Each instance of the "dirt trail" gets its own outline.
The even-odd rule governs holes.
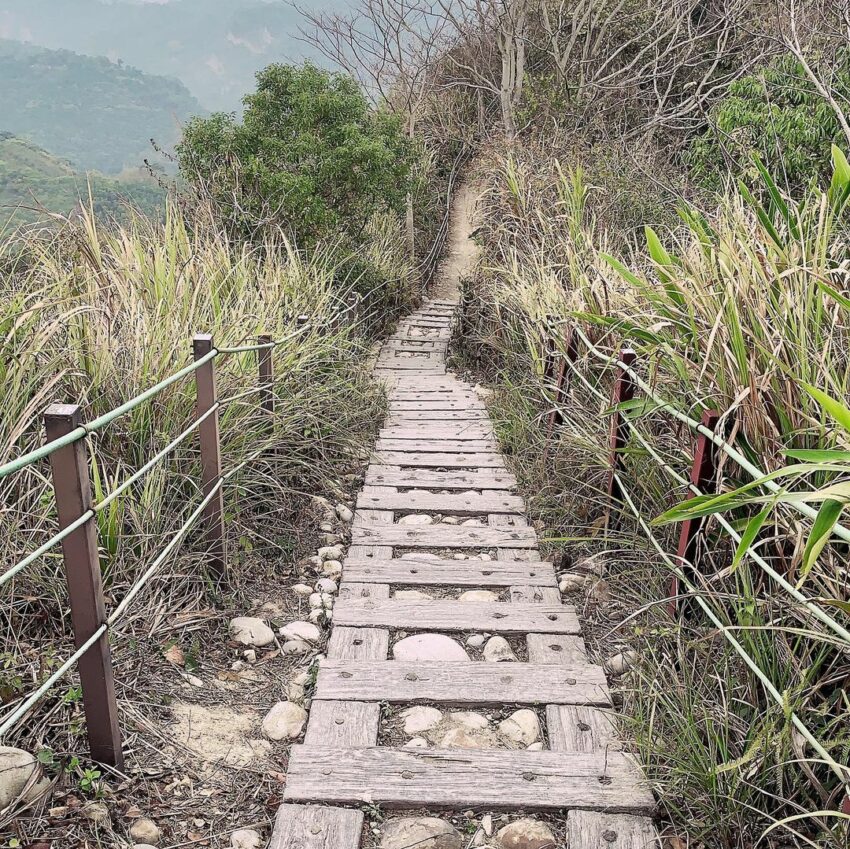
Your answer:
[[[459,282],[472,271],[479,253],[479,247],[471,237],[477,226],[478,205],[483,193],[482,187],[474,183],[465,183],[456,190],[451,209],[449,234],[445,257],[439,267],[431,294],[431,298],[458,301],[460,296]]]

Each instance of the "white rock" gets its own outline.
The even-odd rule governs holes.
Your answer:
[[[592,580],[590,576],[570,573],[566,573],[561,576],[559,583],[559,589],[561,593],[573,593],[581,590]]]
[[[263,720],[262,725],[263,732],[268,738],[273,740],[294,739],[298,738],[302,732],[307,719],[307,713],[301,706],[289,701],[276,703]]]
[[[463,840],[460,834],[450,823],[436,817],[411,817],[391,820],[383,825],[379,849],[408,849],[414,845],[417,849],[463,849]]]
[[[238,672],[242,670],[245,666],[245,662],[242,660],[235,660],[231,665],[230,670],[234,672]]]
[[[333,580],[328,578],[320,578],[316,584],[316,588],[323,593],[335,594],[338,589],[337,583]]]
[[[480,634],[474,634],[467,638],[466,642],[468,646],[475,648],[479,648],[484,645],[486,639],[484,635]]]
[[[492,735],[486,732],[478,731],[478,732],[459,727],[455,727],[448,730],[441,738],[439,744],[443,748],[468,749],[480,749],[491,748],[493,745]]]
[[[310,595],[309,600],[309,604],[312,609],[319,609],[323,607],[321,593],[315,592]]]
[[[256,663],[257,659],[257,654],[255,649],[248,649],[242,652],[244,660],[250,664]]]
[[[442,520],[442,524],[453,525],[457,525],[460,523],[460,519],[456,516],[444,516]]]
[[[621,676],[634,666],[638,658],[637,653],[633,651],[628,651],[611,656],[604,663],[604,670],[613,676]]]
[[[263,844],[261,836],[258,832],[252,829],[240,829],[232,833],[230,841],[232,849],[259,849]]]
[[[325,615],[326,611],[321,608],[313,608],[309,613],[308,617],[311,623],[316,624],[320,623],[325,619]]]
[[[102,802],[90,802],[81,808],[81,814],[87,819],[99,826],[104,827],[111,825],[111,818],[108,806]]]
[[[433,707],[425,706],[414,706],[403,711],[400,715],[404,722],[404,732],[409,735],[415,735],[433,728],[441,722],[443,718],[442,712]]]
[[[483,652],[485,661],[492,662],[509,662],[517,660],[516,656],[507,640],[503,637],[499,636],[493,636],[488,640]]]
[[[229,627],[229,632],[232,639],[240,644],[257,647],[263,647],[274,642],[275,635],[272,629],[263,621],[254,617],[238,617],[231,620]]]
[[[465,560],[470,559],[468,554],[462,553],[456,553],[453,555],[453,559],[458,560]]]
[[[460,711],[449,714],[449,720],[455,725],[472,730],[480,730],[489,727],[489,722],[485,716],[479,713],[470,711]]]
[[[538,741],[529,745],[526,747],[528,751],[541,751],[544,749],[544,745],[542,741]]]
[[[575,563],[573,567],[575,571],[586,574],[602,577],[607,573],[606,557],[605,553],[599,553],[581,559]]]
[[[128,832],[131,839],[136,843],[149,844],[154,846],[158,845],[161,839],[161,832],[156,823],[152,819],[146,818],[139,818],[134,821],[130,827]]]
[[[299,639],[292,639],[283,643],[282,650],[285,655],[299,655],[309,653],[312,647],[309,643]]]
[[[416,552],[409,552],[401,555],[400,559],[405,560],[438,560],[440,559],[438,555],[428,552],[424,552],[420,553]]]
[[[353,520],[354,516],[353,512],[346,504],[338,503],[335,509],[337,515],[342,522],[349,523]]]
[[[335,560],[338,561],[342,559],[344,552],[342,545],[333,545],[319,548],[317,554],[321,561]]]
[[[292,590],[296,595],[303,596],[309,596],[313,591],[312,587],[302,583],[300,583],[293,586]]]
[[[340,577],[343,569],[342,564],[339,560],[327,560],[322,565],[322,571],[323,575],[331,579]]]
[[[538,741],[540,737],[540,726],[537,714],[532,710],[525,708],[516,711],[506,719],[499,723],[499,731],[510,740],[527,746]]]
[[[481,827],[487,837],[492,836],[493,832],[493,820],[492,815],[488,814],[483,816],[481,820]]]
[[[409,748],[428,748],[429,744],[425,738],[421,737],[412,737],[408,742],[404,744],[404,747]]]
[[[431,597],[428,593],[417,590],[398,590],[393,593],[393,598],[415,600],[430,599]]]
[[[395,660],[404,661],[433,660],[450,662],[470,660],[468,654],[458,642],[445,635],[428,633],[415,635],[402,639],[393,646],[393,656]]]
[[[398,522],[399,525],[430,525],[434,523],[433,519],[430,515],[424,514],[410,514],[400,518]]]
[[[321,597],[322,606],[326,608],[334,607],[334,597],[332,593],[322,592]]]
[[[320,531],[327,533],[332,533],[334,530],[334,525],[332,521],[324,521],[319,526]]]
[[[464,602],[493,602],[498,601],[499,597],[496,593],[488,590],[469,590],[460,594],[457,600]]]
[[[544,823],[530,819],[519,819],[500,829],[497,835],[498,844],[501,849],[550,849],[558,845],[555,837],[550,828]]]
[[[321,630],[314,624],[308,622],[296,621],[288,624],[280,629],[280,635],[289,639],[300,639],[309,642],[318,642],[321,637]]]
[[[484,527],[485,525],[481,520],[473,518],[465,520],[461,523],[462,526],[477,527]]]
[[[492,556],[488,553],[482,553],[478,555],[478,559],[481,561],[492,561]]]

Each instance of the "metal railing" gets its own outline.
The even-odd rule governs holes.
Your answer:
[[[207,568],[217,583],[226,576],[225,521],[223,495],[226,484],[237,472],[264,452],[265,447],[222,474],[219,423],[219,411],[231,401],[258,394],[258,408],[271,419],[274,415],[274,349],[302,338],[311,329],[306,315],[295,317],[296,330],[277,340],[261,334],[256,343],[217,348],[209,334],[196,334],[192,340],[194,361],[118,407],[86,423],[79,405],[53,404],[43,413],[47,438],[44,444],[0,466],[0,480],[49,458],[59,527],[59,532],[0,575],[1,587],[61,542],[76,650],[53,673],[0,717],[0,739],[10,731],[73,667],[78,667],[86,725],[92,759],[121,769],[124,764],[109,642],[109,629],[119,622],[132,603],[194,526],[203,527]],[[200,500],[120,601],[107,616],[99,561],[97,516],[197,432],[200,451]],[[188,376],[194,376],[196,387],[195,417],[191,424],[99,501],[93,503],[88,438]],[[258,378],[255,386],[220,401],[216,389],[216,363],[225,356],[255,352]],[[329,321],[336,331],[347,325],[357,326],[360,300],[353,295]]]

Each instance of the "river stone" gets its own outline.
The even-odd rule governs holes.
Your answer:
[[[474,527],[485,527],[486,525],[480,520],[475,518],[471,518],[461,522],[461,526]]]
[[[433,598],[428,593],[417,590],[398,590],[393,593],[393,597],[398,599],[417,600],[429,599]]]
[[[626,673],[630,668],[634,666],[637,660],[637,653],[633,651],[627,651],[612,656],[604,662],[604,670],[613,676],[620,676]]]
[[[407,709],[401,713],[401,717],[404,721],[404,732],[409,735],[415,735],[429,730],[439,724],[443,718],[443,714],[435,708],[427,706],[415,706]]]
[[[296,621],[288,624],[280,629],[280,635],[291,640],[299,639],[308,642],[318,642],[321,637],[321,631],[316,625],[309,622],[300,621]]]
[[[322,565],[322,574],[327,577],[333,579],[340,577],[343,569],[342,564],[339,560],[327,560]]]
[[[516,661],[517,659],[509,643],[504,637],[498,636],[493,636],[487,642],[484,648],[483,653],[485,661],[492,662],[497,662]]]
[[[460,594],[457,600],[464,602],[495,602],[499,600],[499,596],[494,592],[487,590],[469,590]]]
[[[438,560],[440,559],[438,555],[428,552],[409,552],[401,555],[399,559],[406,560]]]
[[[572,593],[577,592],[584,588],[592,579],[590,576],[586,575],[570,573],[566,573],[561,576],[559,583],[559,591],[562,593]]]
[[[383,825],[379,849],[408,849],[414,845],[417,849],[463,849],[463,840],[459,832],[449,823],[434,817],[411,817],[392,820]]]
[[[480,648],[485,644],[486,640],[485,636],[480,634],[473,634],[467,638],[466,643],[471,647],[476,648]]]
[[[433,519],[430,515],[424,514],[410,514],[400,518],[398,522],[399,525],[430,525],[434,523]]]
[[[450,516],[444,516],[442,520],[442,524],[452,525],[456,525],[460,524],[460,520],[457,516],[453,516],[449,515]]]
[[[525,818],[513,822],[499,830],[497,834],[498,846],[502,849],[551,849],[557,845],[555,837],[550,828],[544,823],[536,820]]]
[[[494,745],[493,735],[488,731],[474,731],[460,727],[454,727],[445,732],[439,740],[439,746],[443,748],[466,749],[481,749],[492,748]]]
[[[0,746],[0,809],[5,808],[19,797],[24,788],[33,776],[41,774],[41,767],[34,756],[24,750],[12,747]],[[46,778],[42,778],[29,790],[22,801],[29,803],[35,801],[50,783]]]
[[[411,738],[407,743],[404,744],[404,748],[428,748],[429,746],[428,740],[422,737],[419,736]]]
[[[310,586],[300,583],[293,586],[292,589],[295,594],[301,596],[310,596],[314,590]]]
[[[540,726],[537,714],[532,710],[525,708],[516,711],[507,718],[499,723],[499,731],[510,740],[527,746],[538,741],[540,737]]]
[[[322,578],[317,581],[316,587],[319,592],[333,594],[339,590],[336,582],[329,578]]]
[[[467,653],[459,643],[446,635],[431,633],[415,635],[402,639],[393,646],[393,656],[395,660],[404,661],[433,661],[456,662],[469,660]]]
[[[229,627],[230,636],[234,641],[243,645],[258,647],[264,647],[274,642],[274,632],[264,621],[254,617],[238,617],[231,620]]]
[[[344,550],[341,544],[319,548],[317,554],[320,560],[324,562],[330,560],[339,561],[343,558]]]
[[[489,727],[489,722],[487,718],[480,713],[469,711],[458,711],[450,714],[449,719],[452,724],[468,729],[475,730],[483,729]]]
[[[131,839],[136,843],[149,844],[154,846],[158,845],[161,839],[161,832],[157,824],[152,819],[143,817],[135,820],[130,827],[128,832]]]
[[[232,849],[260,849],[263,843],[261,836],[255,829],[241,829],[232,833],[230,841]]]
[[[301,655],[309,653],[312,649],[311,644],[301,639],[291,639],[283,643],[282,650],[284,655]],[[321,614],[323,611],[316,611]]]
[[[263,720],[262,725],[263,731],[267,737],[273,740],[294,739],[298,738],[302,732],[307,719],[307,713],[301,706],[289,701],[276,703]]]
[[[345,504],[340,503],[336,505],[336,513],[340,520],[345,523],[350,523],[353,519],[354,515],[351,509]]]

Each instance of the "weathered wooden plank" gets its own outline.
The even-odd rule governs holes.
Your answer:
[[[561,605],[467,602],[456,600],[411,600],[391,598],[387,601],[367,599],[339,600],[334,609],[334,620],[337,625],[357,627],[385,627],[412,630],[481,631],[497,633],[527,633],[578,634],[581,630],[573,607]]]
[[[554,701],[546,707],[546,721],[549,746],[553,751],[584,752],[604,751],[616,746],[617,742],[616,730],[611,716],[602,709],[582,706],[556,704]]]
[[[394,807],[462,808],[487,807],[530,810],[591,809],[630,812],[648,812],[654,807],[654,800],[639,771],[623,753],[568,754],[548,751],[539,752],[483,750],[425,750],[384,748],[342,749],[296,744],[291,750],[284,799],[294,801],[319,801],[344,804],[370,803]]]
[[[514,548],[529,548],[536,544],[536,533],[533,528],[492,528],[473,526],[431,525],[421,526],[402,525],[380,526],[368,525],[358,521],[357,513],[352,528],[352,540],[354,544],[409,547],[448,548],[482,548],[491,547]]]
[[[442,472],[429,468],[401,468],[387,465],[373,464],[367,468],[365,479],[367,483],[374,485],[413,487],[432,489],[470,490],[477,489],[500,490],[511,489],[517,485],[516,478],[509,472],[496,469],[483,469],[468,471],[450,471]]]
[[[587,661],[587,654],[583,638],[579,636],[556,635],[537,633],[527,633],[526,638],[529,658],[529,662],[539,664],[575,664]]]
[[[359,849],[363,829],[364,817],[362,811],[311,805],[283,804],[278,810],[272,837],[269,849]]]
[[[626,814],[602,813],[594,811],[570,810],[567,816],[567,846],[571,849],[659,849],[663,845],[651,818]]]
[[[377,744],[380,719],[380,705],[375,701],[323,701],[319,698],[314,698],[310,707],[308,723],[304,741],[307,745],[311,744],[349,748],[373,746]]]
[[[366,582],[343,581],[340,586],[339,595],[339,599],[364,598],[385,599],[389,598],[389,586],[378,583]],[[344,571],[348,568],[346,563]]]
[[[386,426],[378,433],[381,439],[429,441],[442,440],[493,440],[493,431],[489,424],[476,420],[464,420],[457,422],[428,422],[400,425]]]
[[[335,660],[359,661],[370,660],[384,660],[388,657],[389,645],[389,631],[384,629],[356,628],[348,628],[335,625],[332,629],[326,656]]]
[[[545,603],[553,605],[558,605],[561,601],[561,596],[557,587],[532,585],[512,585],[510,589],[510,597],[512,602],[525,603]]]
[[[400,411],[391,409],[385,424],[387,428],[404,428],[410,426],[452,425],[466,423],[489,427],[490,423],[487,413],[481,410],[450,410]]]
[[[357,509],[370,508],[400,512],[425,512],[455,515],[472,514],[479,515],[484,514],[493,509],[519,513],[525,508],[522,498],[507,493],[493,492],[489,494],[455,493],[436,493],[413,491],[399,493],[387,487],[388,491],[375,491],[368,494],[361,493],[357,500]],[[378,490],[377,486],[371,489]]]
[[[361,583],[393,584],[425,586],[505,587],[521,583],[526,586],[548,587],[557,590],[554,570],[551,563],[534,564],[518,561],[491,561],[483,562],[475,560],[458,561],[451,559],[413,559],[406,557],[402,559],[346,559],[342,587],[350,580]]]
[[[380,358],[376,364],[376,370],[419,371],[430,373],[445,373],[445,363],[436,361],[428,362],[421,362],[414,360],[407,360],[396,358],[388,359]]]
[[[498,453],[498,444],[492,439],[428,439],[422,438],[414,440],[408,439],[385,438],[381,437],[377,441],[375,448],[376,452],[410,452],[447,455],[462,454],[467,455],[472,452],[494,452],[495,456],[501,459]]]
[[[461,662],[403,662],[394,660],[361,662],[325,660],[321,663],[316,686],[316,698],[326,700],[391,702],[396,703],[426,703],[498,705],[507,703],[610,706],[610,700],[605,674],[601,667],[585,663],[569,667],[538,666],[522,662],[490,663],[477,661]]]
[[[486,468],[505,469],[505,465],[501,455],[496,452],[473,452],[441,453],[398,451],[382,451],[373,455],[373,462],[379,465],[396,465],[404,467],[459,468],[469,469]]]
[[[437,397],[430,400],[424,401],[398,400],[392,400],[390,407],[390,411],[422,411],[445,410],[474,410],[485,412],[484,404],[464,401],[443,400]]]

